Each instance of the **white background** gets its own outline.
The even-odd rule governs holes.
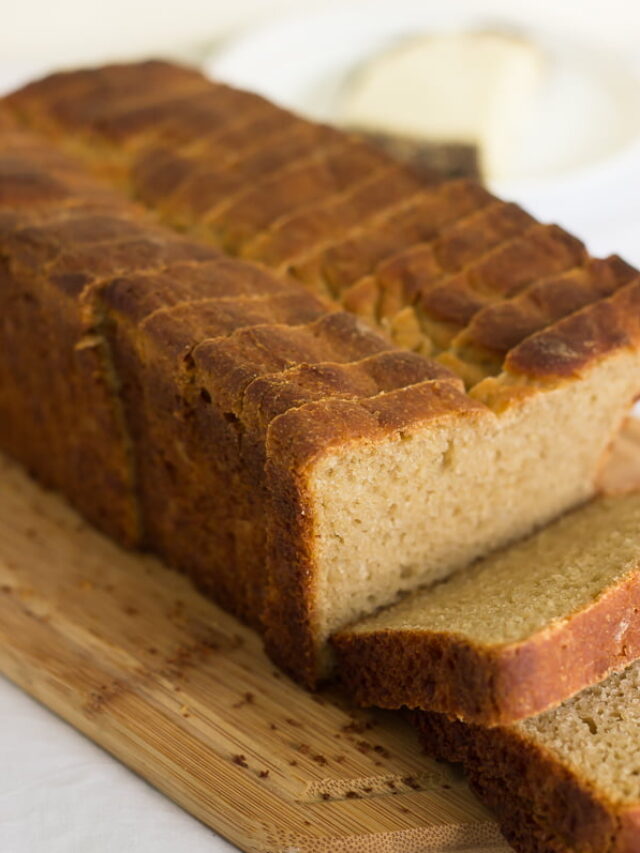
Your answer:
[[[200,853],[219,853],[232,848],[94,745],[10,684],[0,679],[0,853]],[[272,18],[276,13],[345,4],[295,2],[291,0],[183,0],[164,2],[160,0],[106,0],[97,3],[84,0],[1,0],[0,89],[41,68],[143,54],[167,52],[193,59],[204,58],[212,46],[247,25]],[[625,179],[605,174],[592,188],[588,211],[582,201],[574,206],[568,194],[554,200],[530,199],[537,212],[553,217],[553,210],[561,210],[561,223],[575,228],[597,252],[620,251],[630,260],[640,263],[640,163]],[[640,55],[640,3],[630,0],[517,3],[513,0],[461,0],[469,9],[481,11],[488,19],[502,11],[531,15],[559,29],[590,38],[603,46]]]

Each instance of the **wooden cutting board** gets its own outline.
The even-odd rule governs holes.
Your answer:
[[[477,802],[456,770],[422,756],[414,733],[397,714],[354,710],[337,692],[309,695],[277,671],[264,655],[257,636],[195,592],[185,580],[150,557],[125,552],[84,523],[60,498],[39,488],[17,466],[0,456],[0,671],[130,767],[188,811],[246,851],[267,853],[401,853],[509,850],[488,812]],[[608,485],[638,483],[640,430],[635,426],[615,454]]]
[[[274,853],[360,851],[406,853],[419,851],[508,850],[489,814],[477,803],[456,771],[422,756],[413,732],[397,715],[354,711],[337,693],[307,694],[274,668],[262,652],[258,637],[195,592],[185,579],[149,557],[127,553],[89,527],[57,497],[39,488],[16,466],[0,456],[0,669],[12,680],[141,775],[176,802],[244,850]]]

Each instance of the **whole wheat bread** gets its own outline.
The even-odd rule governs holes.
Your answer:
[[[2,101],[2,261],[9,309],[2,312],[2,445],[71,498],[88,516],[124,541],[153,548],[228,607],[262,629],[273,659],[310,685],[330,670],[327,638],[337,629],[423,583],[433,582],[588,499],[613,436],[640,388],[640,284],[633,269],[614,259],[598,268],[580,242],[555,226],[543,226],[470,181],[427,183],[360,141],[296,117],[252,95],[210,82],[196,72],[159,61],[52,75]],[[529,313],[541,282],[569,274],[574,299],[559,296],[503,345],[511,314],[493,321],[498,355],[486,356],[486,339],[463,350],[457,339],[481,313],[523,296],[518,316]],[[358,302],[353,295],[372,289],[376,299]],[[445,365],[472,364],[456,374]]]
[[[416,711],[411,713],[428,753],[436,757],[463,763],[473,788],[482,800],[495,811],[504,835],[518,853],[633,853],[640,848],[640,751],[638,747],[638,732],[640,725],[640,664],[636,663],[581,692],[555,709],[510,726],[486,728],[453,720],[443,715]]]

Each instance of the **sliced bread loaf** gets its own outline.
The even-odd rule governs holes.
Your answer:
[[[436,713],[412,712],[412,717],[419,730],[428,753],[436,757],[463,763],[476,793],[496,813],[503,833],[518,853],[637,853],[640,847],[640,664],[636,663],[585,690],[554,709],[511,726],[490,728],[462,723]]]
[[[96,320],[89,325],[109,354],[110,398],[128,444],[129,493],[138,498],[142,538],[227,605],[263,628],[272,657],[309,684],[330,670],[327,637],[341,627],[422,584],[433,582],[588,499],[610,442],[640,388],[640,283],[632,277],[601,293],[553,315],[513,349],[467,395],[459,378],[414,354],[406,363],[391,339],[308,291],[336,298],[395,253],[446,236],[434,252],[440,306],[449,287],[463,314],[442,316],[424,300],[400,310],[414,315],[426,353],[431,329],[443,331],[443,341],[475,312],[533,285],[533,280],[588,263],[583,244],[554,227],[537,225],[471,181],[427,184],[408,174],[402,182],[377,180],[399,168],[360,141],[291,116],[253,95],[235,91],[165,63],[152,62],[56,75],[8,97],[0,107],[55,148],[71,150],[126,198],[135,197],[164,221],[204,241],[185,262],[143,263],[145,235],[80,246],[77,223],[51,241],[56,264],[41,265],[29,246],[7,244],[6,255],[16,282],[15,290],[57,296],[49,287],[72,273]],[[162,245],[185,239],[152,225],[137,208],[125,216]],[[275,252],[277,270],[231,258],[230,252],[268,261],[277,233],[285,233],[284,255]],[[28,394],[14,420],[17,434],[36,398]],[[73,405],[89,425],[93,417],[79,393]],[[327,225],[326,210],[335,210],[347,230]],[[73,343],[54,323],[49,341]],[[87,441],[83,457],[95,463],[96,440]],[[38,380],[41,407],[50,392],[45,380]],[[30,430],[29,447],[38,445],[38,430]],[[32,347],[28,322],[21,345]],[[19,169],[30,171],[26,149]],[[406,294],[424,295],[409,282]],[[310,235],[294,239],[311,222]]]
[[[333,639],[343,679],[360,703],[389,708],[405,706],[446,713],[462,719],[489,725],[508,723],[536,714],[558,703],[640,656],[640,493],[600,499],[570,513],[525,540],[484,559],[433,587],[406,597],[402,602],[337,634]]]

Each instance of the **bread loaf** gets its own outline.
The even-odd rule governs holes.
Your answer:
[[[568,514],[536,534],[465,569],[439,585],[413,594],[398,604],[338,633],[333,639],[344,682],[360,703],[388,708],[411,707],[435,711],[485,725],[507,724],[542,712],[640,656],[640,629],[636,617],[640,602],[640,495],[634,493],[620,497],[602,498]]]
[[[606,680],[580,693],[557,708],[514,725],[489,728],[466,724],[435,713],[412,712],[428,754],[464,764],[475,792],[495,812],[505,837],[518,853],[632,853],[640,848],[640,753],[637,748],[640,719],[640,666],[637,662],[621,672],[610,675]]]
[[[195,72],[159,61],[54,75],[5,98],[0,109],[31,141],[22,148],[2,137],[3,174],[21,173],[41,187],[48,181],[48,160],[58,162],[62,196],[37,201],[7,190],[3,204],[2,258],[19,308],[2,327],[4,446],[115,536],[154,549],[228,607],[261,628],[273,659],[309,685],[330,671],[327,638],[337,629],[420,585],[435,581],[591,497],[604,454],[640,387],[639,317],[640,287],[634,270],[613,259],[602,276],[581,243],[555,226],[541,225],[471,181],[429,182],[398,166],[360,140],[297,118],[253,95],[209,82]],[[498,308],[520,298],[526,315],[544,281],[569,275],[577,295],[555,303],[503,343],[512,320]],[[496,346],[459,344],[476,317],[493,310]],[[95,205],[103,205],[108,222],[87,216]],[[61,360],[51,384],[47,354]]]

